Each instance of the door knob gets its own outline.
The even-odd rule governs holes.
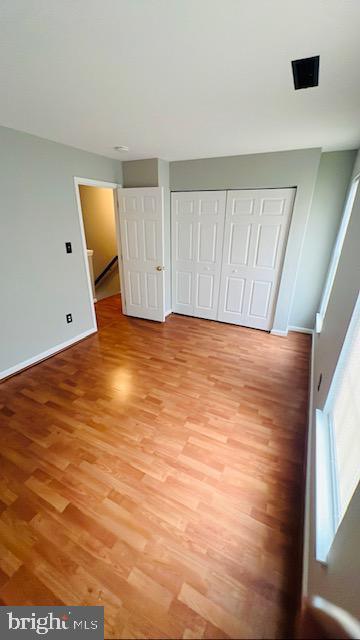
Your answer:
[[[156,266],[156,270],[158,271],[162,271],[165,270],[165,267],[161,266]]]

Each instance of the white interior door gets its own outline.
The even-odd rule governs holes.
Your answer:
[[[217,315],[221,268],[221,262],[225,209],[226,191],[203,191],[201,192],[176,192],[172,194],[172,283],[173,301],[172,308],[174,312],[209,319],[216,319]]]
[[[159,187],[152,188],[118,188],[118,196],[123,272],[127,315],[164,322],[165,318],[164,237],[164,199],[163,188]]]
[[[270,330],[272,326],[274,310],[285,250],[290,221],[296,189],[284,189],[244,190],[228,191],[227,198],[222,269],[219,301],[218,320],[260,329]]]

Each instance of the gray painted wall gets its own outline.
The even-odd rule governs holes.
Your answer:
[[[1,227],[0,242],[1,314],[0,372],[83,333],[93,325],[82,252],[80,231],[73,178],[75,176],[118,182],[122,179],[120,162],[9,129],[0,127],[0,202],[1,206],[0,215]],[[73,243],[73,253],[68,256],[65,252],[65,240]],[[73,324],[66,324],[65,313],[73,313]]]
[[[300,263],[300,258],[313,196],[321,154],[320,148],[218,158],[213,158],[174,162],[170,162],[170,190],[232,189],[297,187],[296,195],[287,248],[279,291],[274,326],[275,331],[285,332],[289,325],[312,327],[314,323],[314,307],[306,308],[306,300],[303,301],[306,312],[302,307],[301,314],[290,314],[293,299],[298,295],[295,284]]]
[[[0,372],[86,331],[91,325],[84,270],[80,250],[80,234],[73,183],[74,176],[122,182],[125,186],[171,186],[172,190],[247,188],[297,186],[297,193],[274,326],[281,331],[289,325],[312,327],[320,293],[343,203],[347,180],[354,158],[354,152],[348,151],[322,154],[320,162],[320,149],[312,149],[231,157],[194,160],[169,163],[156,158],[123,163],[123,177],[119,162],[5,128],[0,128],[0,141],[2,152],[0,163],[2,246],[0,257],[4,264],[1,272],[4,309],[2,318],[3,334],[9,337],[0,348]],[[166,277],[166,309],[171,309],[170,274],[170,221],[169,198],[166,194],[165,236],[169,240],[165,243]],[[65,240],[73,241],[74,252],[69,258],[62,249]],[[73,311],[74,321],[72,325],[64,325],[63,315]],[[295,294],[292,313],[289,317],[292,288]],[[13,263],[10,275],[5,271]],[[309,210],[310,221],[306,231]],[[311,207],[314,188],[315,196]]]
[[[158,158],[153,158],[151,159],[147,159],[122,162],[123,180],[123,187],[148,187],[159,186],[158,167]]]
[[[333,247],[343,211],[346,196],[356,156],[356,150],[322,153],[308,224],[305,236],[304,244],[296,286],[296,290],[291,314],[292,324],[304,327],[313,327],[315,315],[318,309]]]
[[[169,173],[170,169],[170,163],[167,161],[160,159],[158,159],[158,182],[159,186],[163,186],[169,188],[170,184],[170,177]]]
[[[131,161],[126,161],[122,163],[123,177],[123,187],[145,187],[160,186],[169,187],[169,162],[158,158],[150,158],[152,159],[147,159]]]
[[[343,607],[360,618],[360,561],[359,546],[360,524],[360,484],[358,487],[338,531],[332,548],[327,568],[323,566],[315,560],[314,552],[315,544],[315,408],[323,408],[332,378],[359,292],[360,278],[360,191],[358,191],[354,204],[324,322],[321,334],[315,337],[314,352],[314,366],[313,387],[314,411],[311,417],[309,439],[308,471],[304,562],[304,591],[310,594],[318,594]],[[360,154],[358,154],[353,175],[360,170]],[[320,392],[316,391],[320,372],[323,376]]]

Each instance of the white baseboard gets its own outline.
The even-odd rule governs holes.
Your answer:
[[[280,336],[285,337],[287,336],[289,331],[292,332],[297,332],[304,333],[312,335],[313,334],[313,330],[308,328],[295,326],[290,326],[284,331],[273,329],[271,332],[272,335]]]
[[[312,335],[313,333],[313,329],[311,329],[303,327],[293,326],[289,326],[288,329],[290,331],[304,333]]]
[[[271,335],[281,336],[282,337],[286,337],[288,334],[288,330],[284,331],[276,330],[274,329],[270,331]]]
[[[96,333],[97,329],[92,328],[83,333],[76,336],[67,341],[57,345],[51,348],[13,366],[7,369],[0,372],[0,380],[6,378],[43,360],[71,346],[92,334]]]
[[[165,311],[165,317],[166,317],[172,313],[172,309],[168,309],[170,310]]]

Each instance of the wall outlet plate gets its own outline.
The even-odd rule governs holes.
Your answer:
[[[72,323],[73,319],[72,320],[72,315],[73,314],[69,313],[67,314],[66,315],[66,319],[67,323]]]
[[[71,242],[65,242],[66,252],[68,254],[72,253],[72,246]]]

